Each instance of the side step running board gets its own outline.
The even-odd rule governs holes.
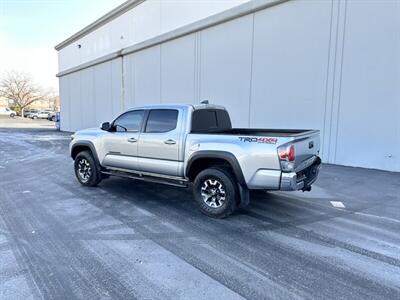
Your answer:
[[[156,183],[169,185],[179,187],[187,187],[188,185],[187,181],[184,179],[177,179],[158,177],[141,174],[137,174],[128,172],[109,170],[105,171],[101,171],[101,173],[106,175],[137,180]]]

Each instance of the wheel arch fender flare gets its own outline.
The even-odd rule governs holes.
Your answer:
[[[200,159],[219,159],[224,160],[228,162],[232,168],[234,174],[239,184],[247,189],[247,185],[240,165],[236,157],[232,153],[224,151],[203,150],[195,153],[191,156],[186,166],[185,173],[185,177],[189,177],[190,170],[195,162]]]
[[[76,153],[76,149],[83,148],[89,148],[97,165],[101,167],[100,163],[95,146],[94,145],[91,141],[80,141],[76,143],[71,147],[71,158],[73,158],[74,159],[79,152]]]

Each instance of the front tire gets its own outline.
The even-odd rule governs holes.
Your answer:
[[[214,168],[208,168],[198,174],[194,181],[193,191],[195,200],[199,206],[202,213],[210,217],[217,218],[225,218],[232,214],[236,210],[238,203],[238,192],[236,180],[230,172],[224,169]]]
[[[13,113],[11,114],[10,115],[11,118],[15,118],[15,114]]]
[[[101,182],[101,177],[99,172],[98,167],[92,155],[89,151],[81,151],[75,158],[74,167],[76,176],[78,180],[82,185],[91,187],[95,186]]]

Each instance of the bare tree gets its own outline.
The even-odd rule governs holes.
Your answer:
[[[58,93],[54,88],[49,88],[45,94],[46,94],[46,99],[45,99],[48,104],[48,108],[54,111],[58,111],[60,106],[60,101]]]
[[[46,98],[46,95],[39,86],[35,84],[31,77],[27,74],[13,71],[6,73],[3,77],[0,82],[0,95],[8,99],[13,101],[15,106],[21,111],[21,116],[24,116],[24,109],[33,103],[42,100]]]
[[[59,111],[60,109],[60,99],[58,95],[54,95],[56,96],[51,96],[51,98],[49,100],[49,108],[50,108],[54,111]]]

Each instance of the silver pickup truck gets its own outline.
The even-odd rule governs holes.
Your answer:
[[[309,191],[317,178],[321,162],[319,156],[320,139],[318,130],[304,130],[250,129],[232,128],[230,117],[225,108],[217,105],[204,104],[198,105],[149,105],[128,110],[111,122],[102,123],[101,128],[88,129],[76,132],[71,138],[70,154],[74,162],[75,174],[81,185],[94,186],[110,176],[117,176],[166,184],[183,187],[193,186],[194,197],[202,212],[211,217],[223,218],[234,212],[237,207],[246,207],[249,203],[249,190],[274,190],[293,191],[298,190]]]

